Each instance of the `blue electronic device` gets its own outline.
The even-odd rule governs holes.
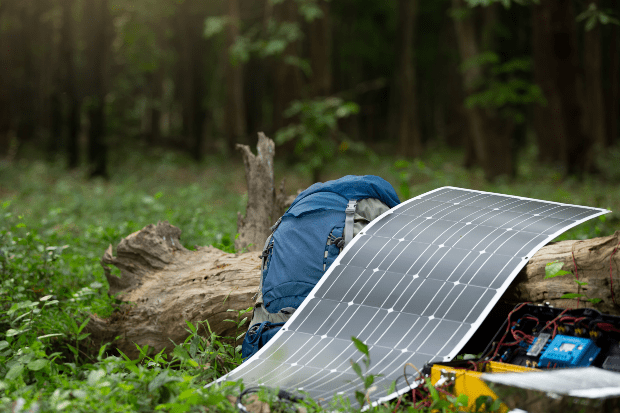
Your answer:
[[[559,335],[554,338],[540,357],[538,365],[540,367],[556,368],[569,367],[583,367],[590,366],[601,350],[591,339],[561,335]]]

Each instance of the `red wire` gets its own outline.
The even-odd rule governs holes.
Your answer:
[[[478,367],[476,363],[470,360],[469,363],[473,365],[474,369],[474,371],[478,371]]]
[[[615,328],[612,324],[608,323],[596,323],[597,327],[604,331],[609,332],[609,331],[620,332],[620,329]]]
[[[568,309],[564,309],[557,317],[550,321],[545,325],[541,331],[542,332],[548,328],[546,327],[548,327],[553,324],[554,326],[554,328],[552,338],[555,338],[557,327],[557,322]]]
[[[403,397],[399,397],[399,398],[396,405],[394,411],[393,409],[393,413],[395,413],[400,405],[401,403],[401,398]]]
[[[614,254],[618,251],[618,247],[620,246],[620,240],[618,244],[613,251],[610,256],[610,288],[612,300],[615,305],[618,306],[616,302],[614,293],[613,289],[612,260]]]
[[[530,302],[526,302],[521,304],[516,308],[514,309],[508,314],[507,321],[508,319],[507,328],[505,332],[497,346],[490,360],[492,360],[496,357],[499,350],[502,345],[505,338],[508,333],[513,325],[510,322],[510,318],[514,312],[518,311],[519,310],[524,306]],[[513,345],[517,343],[512,343],[514,344],[510,344],[508,345]]]

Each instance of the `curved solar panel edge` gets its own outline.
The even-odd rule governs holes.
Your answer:
[[[350,242],[288,322],[256,355],[216,382],[244,379],[246,386],[259,384],[291,390],[306,391],[312,398],[330,401],[337,393],[354,401],[353,392],[362,385],[350,366],[350,359],[358,362],[363,358],[349,338],[354,335],[369,345],[371,362],[369,373],[384,375],[375,380],[376,390],[369,395],[374,404],[389,400],[409,390],[403,380],[398,383],[404,387],[389,393],[390,384],[403,374],[403,366],[410,362],[420,369],[427,361],[450,361],[472,336],[511,282],[535,252],[562,232],[587,220],[609,212],[601,209],[447,186],[417,196],[404,202],[375,219]]]

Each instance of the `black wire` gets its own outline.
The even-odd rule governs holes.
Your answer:
[[[404,374],[400,374],[396,379],[394,383],[394,390],[397,394],[398,392],[398,384],[399,380],[406,378]],[[415,379],[411,382],[415,383],[416,380],[417,382],[417,376],[415,376],[412,374],[407,373],[407,376],[412,377]],[[407,391],[411,389],[413,389],[410,387]],[[414,387],[414,388],[418,388],[416,387],[418,386]]]
[[[275,393],[276,389],[265,386],[257,386],[253,387],[250,387],[241,392],[237,398],[236,402],[236,406],[239,411],[243,413],[250,413],[245,407],[242,402],[243,397],[249,394],[259,392],[261,388],[264,388],[271,391]],[[284,390],[279,390],[277,393],[277,398],[288,403],[294,403],[302,401],[304,399],[303,396],[293,394]]]

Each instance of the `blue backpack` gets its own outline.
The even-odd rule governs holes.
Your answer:
[[[300,305],[354,235],[354,226],[360,221],[366,221],[364,225],[377,216],[400,203],[397,195],[392,186],[382,178],[370,175],[364,176],[349,175],[337,180],[314,184],[298,195],[284,215],[279,218],[265,244],[262,256],[262,276],[254,311],[254,315],[242,346],[242,352],[244,360],[256,353],[281,327]],[[356,213],[359,205],[366,201],[371,201],[380,208],[374,208],[375,212],[361,217]],[[366,203],[364,209],[373,209]]]

